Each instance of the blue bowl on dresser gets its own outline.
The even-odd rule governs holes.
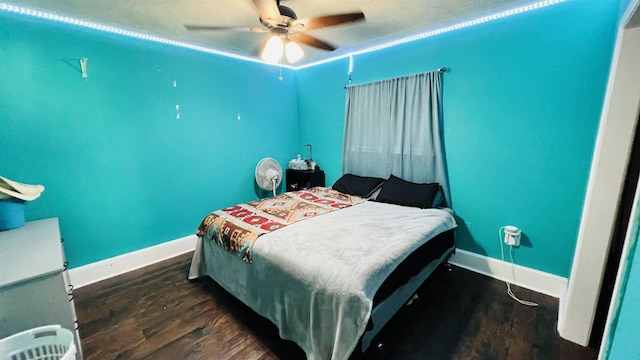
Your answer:
[[[0,231],[10,230],[21,227],[25,224],[25,201],[17,199],[9,199],[5,200],[0,200]]]

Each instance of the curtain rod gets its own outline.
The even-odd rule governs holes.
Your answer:
[[[441,73],[445,72],[449,69],[446,67],[441,67],[433,71],[437,71]],[[347,89],[348,87],[357,85],[368,84],[366,83],[362,83],[360,84],[350,84],[343,86],[343,89]],[[425,73],[426,72],[421,72],[421,73],[412,74],[401,76],[400,77],[412,76],[413,75]],[[376,81],[371,81],[373,82],[369,82],[367,83],[378,82]],[[385,81],[383,80],[377,80],[380,81]],[[427,72],[431,72],[432,71],[427,71]],[[389,79],[384,79],[387,80]]]

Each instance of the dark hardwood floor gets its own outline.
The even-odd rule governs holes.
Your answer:
[[[187,254],[133,272],[74,290],[80,333],[85,359],[305,359],[304,353],[294,343],[280,339],[276,327],[241,303],[210,279],[192,282],[186,279],[191,254]],[[418,291],[419,298],[411,305],[404,307],[380,334],[381,347],[372,346],[361,358],[366,359],[550,359],[597,359],[597,349],[581,347],[560,338],[556,331],[558,299],[513,286],[514,292],[521,298],[540,303],[536,309],[520,305],[507,296],[504,283],[454,266],[448,266],[438,270]]]

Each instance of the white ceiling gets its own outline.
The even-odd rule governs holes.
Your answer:
[[[201,46],[238,55],[257,58],[258,49],[266,33],[238,32],[227,30],[196,32],[185,30],[184,24],[220,26],[260,26],[257,13],[252,0],[0,0],[1,3],[52,13],[141,33]],[[307,33],[338,47],[333,53],[302,45],[306,55],[296,66],[307,64],[418,33],[433,30],[535,2],[534,0],[352,0],[282,0],[281,4],[292,8],[300,18],[357,11],[363,11],[367,21],[309,31]]]

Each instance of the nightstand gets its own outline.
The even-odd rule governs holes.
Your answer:
[[[323,170],[302,170],[286,169],[286,191],[293,191],[305,189],[317,186],[325,187],[325,174]]]

